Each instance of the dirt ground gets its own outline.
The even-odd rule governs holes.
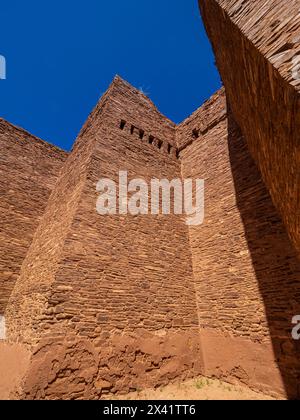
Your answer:
[[[217,380],[213,380],[205,378],[199,378],[176,384],[171,384],[165,387],[156,389],[150,389],[138,392],[136,392],[116,399],[135,400],[275,400],[272,397],[257,393],[246,387],[236,386]]]
[[[19,345],[8,345],[4,342],[0,342],[0,401],[8,399],[11,391],[17,387],[20,383],[21,379],[25,373],[29,363],[30,357],[30,353],[23,346]]]

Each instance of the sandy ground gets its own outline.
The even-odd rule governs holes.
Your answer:
[[[10,392],[18,386],[28,367],[30,359],[30,353],[21,345],[9,345],[3,342],[0,342],[0,400],[5,400],[9,398]]]
[[[135,392],[128,395],[115,399],[130,400],[274,400],[274,398],[267,396],[263,394],[257,393],[246,387],[234,386],[218,380],[212,380],[204,378],[199,378],[176,384],[171,384],[165,387],[156,389],[150,389],[138,392]]]

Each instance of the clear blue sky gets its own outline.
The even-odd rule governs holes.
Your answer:
[[[7,58],[7,80],[0,80],[0,116],[41,138],[66,149],[70,149],[82,125],[101,95],[107,88],[114,76],[118,74],[135,86],[144,90],[164,114],[177,123],[189,115],[220,87],[220,79],[214,64],[214,58],[199,14],[197,0],[28,0],[9,0],[1,2],[0,54]]]

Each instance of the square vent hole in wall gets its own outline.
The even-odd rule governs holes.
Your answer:
[[[4,315],[0,315],[0,340],[5,340],[6,338],[6,330],[5,319]]]
[[[140,129],[139,132],[139,137],[142,141],[143,139],[145,134],[144,130]]]
[[[193,136],[195,139],[199,138],[200,134],[200,130],[196,129],[194,129],[193,132]]]

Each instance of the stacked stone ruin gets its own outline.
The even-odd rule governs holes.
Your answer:
[[[292,337],[292,318],[300,313],[300,202],[299,85],[297,59],[300,53],[299,32],[300,25],[299,2],[291,0],[283,6],[282,1],[202,0],[199,5],[213,47],[224,86],[182,124],[176,125],[162,115],[143,93],[116,77],[87,120],[69,154],[0,119],[1,252],[0,257],[0,314],[5,320],[5,340],[0,341],[0,396],[4,398],[45,399],[96,399],[108,395],[160,385],[202,375],[242,384],[271,395],[297,398],[300,394],[300,345]],[[182,215],[153,215],[143,216],[121,215],[101,216],[96,212],[97,182],[101,177],[116,180],[121,170],[127,170],[130,178],[153,179],[200,178],[205,180],[205,220],[202,226],[187,226]]]

